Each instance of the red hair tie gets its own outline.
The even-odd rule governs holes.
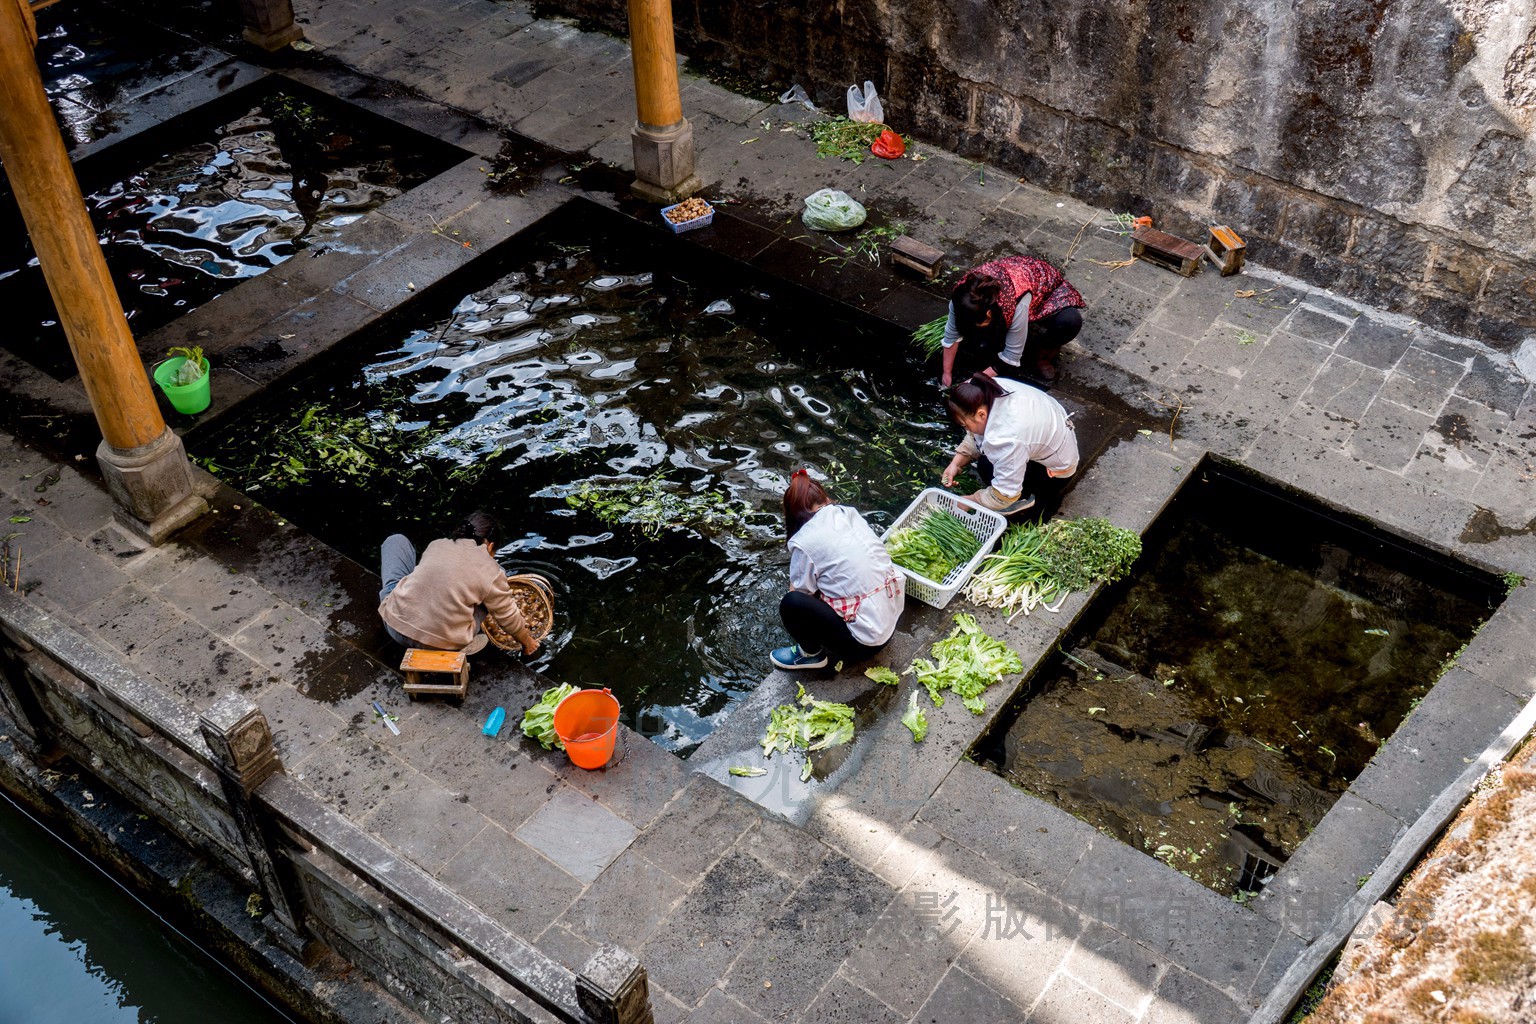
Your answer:
[[[803,475],[808,477],[808,469],[802,467],[792,472],[791,477],[801,476]]]

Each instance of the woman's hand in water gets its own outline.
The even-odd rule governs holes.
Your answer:
[[[941,386],[947,389],[952,385],[952,375],[948,370],[941,372]]]

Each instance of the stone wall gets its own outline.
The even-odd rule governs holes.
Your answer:
[[[1202,241],[1208,224],[1227,223],[1248,240],[1250,256],[1267,266],[1507,350],[1536,332],[1536,249],[1531,224],[1536,208],[1536,8],[1520,0],[1224,0],[814,0],[805,4],[724,4],[708,0],[673,0],[679,48],[693,56],[723,62],[763,83],[801,82],[824,109],[841,112],[847,84],[873,79],[893,126],[968,157],[981,158],[1103,208],[1152,215],[1160,227]],[[545,0],[540,8],[586,18],[623,33],[624,8],[594,0]]]

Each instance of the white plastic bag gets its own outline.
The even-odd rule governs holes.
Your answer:
[[[866,209],[845,192],[831,189],[821,189],[806,198],[802,218],[803,224],[814,230],[829,232],[843,231],[858,227],[866,220]]]
[[[852,121],[872,123],[884,123],[883,107],[872,81],[865,80],[862,92],[857,85],[849,87],[847,95],[848,118]]]
[[[779,97],[779,104],[799,104],[809,110],[816,110],[815,105],[801,85],[797,83]]]

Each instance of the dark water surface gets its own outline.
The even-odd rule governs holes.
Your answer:
[[[229,480],[342,551],[376,567],[379,540],[397,528],[421,545],[439,535],[453,516],[483,506],[507,523],[503,565],[545,573],[559,590],[558,636],[535,663],[555,679],[612,690],[663,746],[685,753],[702,741],[731,700],[764,678],[769,648],[785,642],[776,611],[787,580],[780,500],[791,471],[811,466],[833,479],[834,495],[886,522],[935,480],[957,431],[939,417],[938,393],[912,358],[906,335],[839,318],[828,305],[788,288],[735,278],[728,267],[689,256],[659,232],[587,226],[604,211],[585,206],[587,217],[556,215],[556,226],[504,248],[478,280],[423,302],[401,327],[360,343],[345,357],[192,448]],[[612,522],[567,500],[584,489],[624,487],[648,481],[682,512],[671,530]]]
[[[1252,890],[1290,856],[1434,682],[1503,595],[1492,578],[1410,550],[1400,542],[1350,526],[1248,483],[1246,476],[1209,470],[1189,485],[1154,528],[1133,576],[1109,595],[1034,682],[1032,695],[994,753],[1006,777],[1226,895]]]
[[[337,244],[337,234],[356,219],[445,168],[461,156],[457,149],[290,83],[273,80],[237,91],[200,110],[84,160],[78,170],[89,211],[129,324],[141,336],[306,250],[315,254]],[[39,265],[14,202],[7,191],[0,199],[0,297],[12,319],[3,344],[11,351],[61,380],[73,376],[74,366]]]
[[[0,1021],[33,1024],[202,1024],[213,1019],[223,1024],[282,1024],[291,1020],[229,972],[171,930],[154,914],[4,798],[0,796]]]

